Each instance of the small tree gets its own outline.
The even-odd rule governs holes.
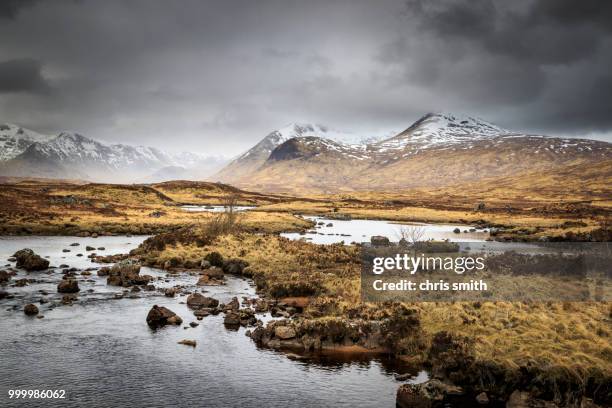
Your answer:
[[[396,234],[401,241],[402,239],[409,243],[413,245],[418,242],[422,241],[422,240],[425,235],[426,229],[424,226],[414,225],[402,225],[398,230]]]

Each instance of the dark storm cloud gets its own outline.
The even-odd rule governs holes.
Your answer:
[[[594,132],[608,138],[612,134],[611,89],[612,43],[611,1],[509,1],[497,0],[443,1],[439,0],[327,1],[203,1],[123,0],[95,1],[58,0],[51,2],[0,1],[0,60],[4,62],[0,69],[0,121],[11,121],[42,131],[78,130],[95,138],[132,143],[144,143],[172,149],[188,149],[235,155],[272,130],[292,121],[315,121],[343,130],[366,134],[404,128],[427,111],[465,112],[513,129],[555,134],[584,136]]]
[[[2,62],[0,60],[0,93],[28,92],[41,93],[46,92],[51,88],[41,74],[41,63],[33,59],[17,59]]]
[[[0,3],[0,19],[4,18],[9,19],[14,19],[17,15],[20,9],[33,5],[37,0],[2,0]]]

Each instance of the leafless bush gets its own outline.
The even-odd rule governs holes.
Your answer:
[[[238,199],[238,195],[232,194],[227,196],[223,203],[224,211],[216,213],[213,213],[213,217],[208,222],[205,227],[207,235],[212,237],[237,232],[240,227],[240,215],[236,210]]]
[[[399,240],[404,240],[409,243],[414,245],[416,243],[422,241],[425,235],[426,229],[424,226],[414,225],[404,225],[399,228],[396,234]]]

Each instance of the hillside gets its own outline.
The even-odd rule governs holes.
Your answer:
[[[124,144],[106,144],[73,132],[63,132],[56,136],[47,136],[13,125],[0,125],[0,175],[7,177],[34,177],[68,179],[78,178],[83,180],[109,182],[157,182],[176,178],[201,179],[220,169],[226,162],[223,158],[207,156],[191,152],[170,153],[148,146],[135,146]]]
[[[474,118],[437,114],[428,114],[404,131],[388,139],[368,144],[348,144],[315,136],[293,138],[277,146],[263,163],[257,165],[253,163],[247,174],[234,167],[231,180],[235,185],[260,191],[281,192],[296,194],[324,194],[357,191],[393,191],[412,188],[441,188],[493,178],[513,176],[530,172],[542,175],[572,166],[579,172],[590,165],[612,158],[612,145],[601,141],[518,134]]]
[[[233,160],[226,166],[213,176],[210,179],[226,182],[233,182],[257,170],[260,166],[264,164],[274,149],[286,142],[296,138],[309,137],[320,138],[328,140],[335,143],[352,146],[362,146],[369,142],[377,141],[377,137],[365,137],[348,133],[336,131],[325,126],[317,124],[297,123],[292,123],[284,127],[273,131],[266,136],[250,149]]]

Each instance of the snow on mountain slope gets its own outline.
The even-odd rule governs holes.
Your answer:
[[[238,158],[237,160],[246,159],[255,156],[260,157],[265,154],[264,160],[279,145],[291,139],[301,137],[309,137],[313,136],[331,140],[338,143],[353,145],[363,145],[377,139],[374,137],[365,137],[349,133],[338,131],[318,124],[292,123],[284,127],[270,133],[252,148]]]
[[[449,114],[435,113],[429,113],[418,120],[406,130],[391,138],[374,144],[375,148],[379,151],[404,149],[409,146],[416,148],[423,149],[444,145],[460,144],[485,139],[492,138],[511,133],[512,132],[482,120],[473,117]]]
[[[35,142],[42,142],[47,141],[53,138],[53,136],[44,135],[18,126],[13,124],[5,123],[7,124],[0,124],[0,161],[8,160],[13,158],[24,152],[29,146]]]
[[[193,152],[167,153],[155,148],[146,146],[134,146],[123,144],[105,144],[73,132],[63,132],[54,137],[39,135],[12,125],[3,125],[0,131],[5,137],[0,139],[0,157],[4,157],[2,170],[17,176],[22,175],[30,177],[35,176],[70,177],[74,174],[79,174],[79,177],[99,181],[132,182],[151,175],[161,169],[179,166],[184,169],[184,174],[193,178],[203,179],[216,171],[226,162],[221,158],[207,156]],[[14,135],[22,137],[17,139]]]

